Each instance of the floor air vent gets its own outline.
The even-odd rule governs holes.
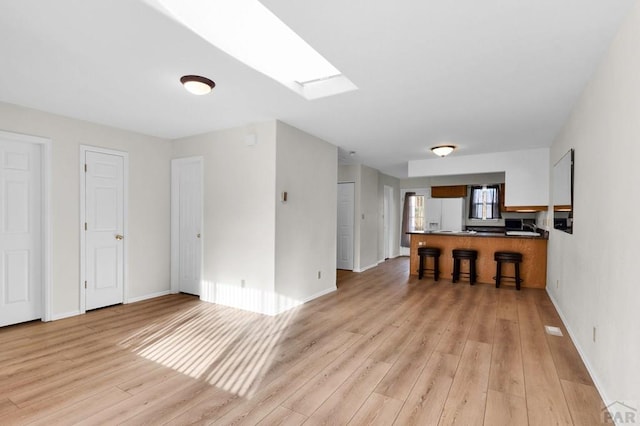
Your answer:
[[[545,325],[545,329],[546,333],[551,335],[558,336],[563,336],[561,329],[558,327]]]

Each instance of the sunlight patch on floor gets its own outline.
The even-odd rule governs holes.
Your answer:
[[[207,306],[199,305],[181,312],[170,319],[163,318],[157,325],[148,326],[136,332],[120,343],[138,355],[194,378],[203,380],[219,388],[243,397],[251,397],[253,393],[268,370],[278,352],[278,346],[283,334],[295,315],[296,308],[279,315],[270,317],[263,315],[215,305]]]

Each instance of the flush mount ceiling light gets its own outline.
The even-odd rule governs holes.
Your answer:
[[[432,147],[431,150],[433,153],[441,157],[445,157],[451,153],[455,150],[455,146],[453,145],[439,145],[441,146]]]
[[[207,78],[201,76],[191,75],[186,75],[180,78],[180,82],[182,83],[186,90],[195,95],[204,95],[210,93],[215,86],[215,82]]]

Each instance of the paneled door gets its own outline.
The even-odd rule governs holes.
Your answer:
[[[0,138],[0,326],[23,322],[41,318],[42,314],[42,187],[41,163],[42,159],[41,146],[37,144],[17,142]]]
[[[124,187],[125,159],[124,155],[84,150],[85,159],[84,212],[85,221],[84,225],[85,239],[84,247],[85,309],[89,310],[121,303],[124,299],[124,221],[125,217],[124,198]]]
[[[337,269],[354,270],[354,228],[355,188],[354,183],[338,183],[338,201],[337,224]]]
[[[172,161],[172,269],[173,291],[197,295],[201,295],[202,241],[202,223],[203,195],[202,190],[203,168],[203,161],[201,157],[177,159]]]

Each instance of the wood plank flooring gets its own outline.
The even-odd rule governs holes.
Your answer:
[[[50,323],[35,322],[0,328],[0,425],[42,424],[215,425],[241,424],[278,425],[322,424],[351,425],[502,425],[601,424],[603,404],[554,307],[543,290],[493,287],[410,277],[408,258],[397,258],[360,274],[338,270],[338,291],[273,318],[206,303],[188,295],[173,295],[128,305],[117,306]],[[542,326],[560,326],[565,337],[548,336]]]

